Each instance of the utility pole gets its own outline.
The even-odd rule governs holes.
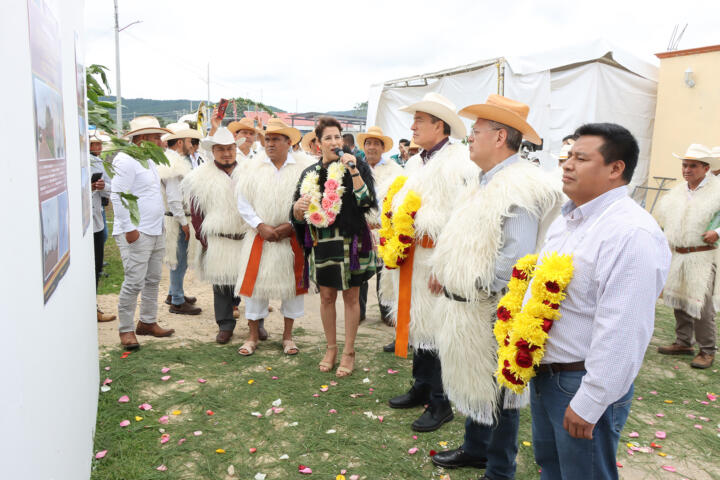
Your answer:
[[[208,61],[207,68],[207,91],[208,89],[207,97],[207,101],[206,108],[209,109],[210,103],[210,64]]]
[[[115,37],[116,68],[116,134],[120,137],[123,128],[122,117],[121,83],[120,66],[119,34],[118,9],[118,0],[114,0]]]

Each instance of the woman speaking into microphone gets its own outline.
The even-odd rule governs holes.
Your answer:
[[[327,350],[323,359],[319,364],[320,371],[329,372],[334,368],[337,358],[335,303],[338,291],[342,291],[345,323],[345,344],[336,376],[341,377],[350,375],[354,369],[355,355],[354,345],[360,319],[359,291],[361,285],[376,273],[376,256],[369,228],[365,220],[366,211],[377,205],[372,176],[369,166],[342,150],[342,126],[336,119],[331,117],[323,117],[318,120],[315,130],[322,156],[320,160],[303,171],[295,193],[292,211],[292,218],[300,243],[304,246],[306,263],[304,281],[308,282],[310,276],[319,288],[321,303],[320,312],[327,343]]]

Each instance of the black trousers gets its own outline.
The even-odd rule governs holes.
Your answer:
[[[213,285],[214,307],[214,312],[216,323],[218,324],[219,330],[224,331],[224,330],[233,331],[237,322],[233,316],[233,307],[239,303],[234,294],[234,285]]]
[[[429,405],[433,408],[449,406],[449,402],[444,392],[442,381],[442,373],[440,360],[436,353],[426,349],[415,348],[413,356],[413,376],[415,380],[414,389],[429,393]]]
[[[93,240],[94,240],[95,267],[96,289],[97,290],[101,273],[102,273],[104,258],[104,252],[105,234],[104,229],[98,232],[94,232]]]
[[[361,319],[366,317],[366,312],[367,300],[369,289],[369,285],[368,281],[364,281],[360,288],[359,300],[361,312]],[[385,306],[381,303],[380,290],[380,286],[382,267],[376,271],[376,285],[380,311],[382,318],[387,318],[390,314],[390,307]]]

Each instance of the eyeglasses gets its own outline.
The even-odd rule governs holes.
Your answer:
[[[480,130],[474,129],[472,129],[470,134],[469,137],[473,137],[473,138],[477,137],[480,133],[487,131],[494,131],[501,130],[498,128],[489,128]]]

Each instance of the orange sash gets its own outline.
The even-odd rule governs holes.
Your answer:
[[[412,287],[412,279],[415,249],[418,242],[413,242],[404,263],[399,268],[400,272],[399,285],[398,305],[396,327],[395,355],[400,357],[407,358],[407,353],[409,337],[410,311]],[[419,245],[424,248],[429,249],[436,247],[433,240],[426,235],[420,238]]]
[[[253,292],[259,269],[260,261],[262,254],[264,239],[257,233],[252,244],[251,251],[244,278],[240,289],[239,294],[246,297],[252,297]],[[296,289],[296,295],[306,294],[309,289],[301,287],[303,275],[304,263],[304,254],[300,246],[294,232],[290,237],[291,246],[294,256],[294,273]]]

